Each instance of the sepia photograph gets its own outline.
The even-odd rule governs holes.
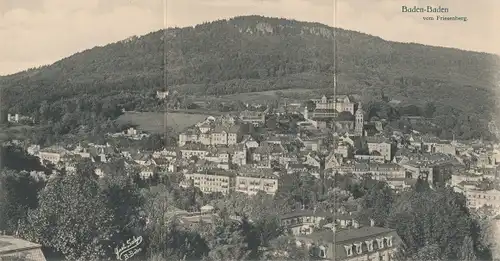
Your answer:
[[[500,37],[498,33],[500,0],[437,0],[0,0],[0,261],[97,261],[101,260],[172,261],[500,261]]]

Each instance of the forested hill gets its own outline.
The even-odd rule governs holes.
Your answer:
[[[482,113],[495,102],[491,94],[493,86],[492,76],[498,57],[489,54],[412,44],[390,42],[377,37],[357,32],[332,28],[321,24],[255,16],[245,16],[227,20],[222,20],[184,28],[170,28],[166,33],[160,31],[95,48],[70,56],[51,65],[0,78],[0,83],[4,88],[2,103],[11,110],[27,113],[37,110],[42,100],[57,101],[78,97],[84,94],[96,97],[103,97],[126,93],[149,92],[162,88],[164,49],[167,53],[168,85],[190,93],[223,94],[289,88],[318,88],[331,86],[334,56],[333,40],[337,36],[337,65],[341,88],[360,91],[366,88],[383,87],[390,94],[409,97],[416,96],[422,100],[442,101],[464,107],[464,97],[471,97],[466,109]]]

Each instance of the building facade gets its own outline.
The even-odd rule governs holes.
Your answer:
[[[185,179],[182,183],[182,186],[186,187],[192,185],[199,188],[204,193],[211,193],[218,192],[226,194],[234,190],[235,184],[235,178],[233,174],[222,170],[219,171],[211,171],[211,173],[200,173],[184,174]]]
[[[313,255],[325,260],[346,261],[387,261],[396,260],[396,255],[402,248],[403,243],[395,230],[386,228],[378,227],[368,226],[366,227],[340,229],[336,231],[319,231],[305,236],[297,237],[297,245],[309,248]]]

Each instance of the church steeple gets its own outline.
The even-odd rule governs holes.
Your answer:
[[[364,111],[363,111],[361,103],[359,103],[358,108],[355,114],[355,135],[359,136],[363,136],[364,122]]]

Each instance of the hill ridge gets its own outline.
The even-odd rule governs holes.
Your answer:
[[[496,54],[480,51],[463,49],[455,47],[438,46],[413,42],[404,42],[384,39],[384,38],[364,32],[336,27],[331,26],[317,22],[310,22],[293,19],[282,18],[257,15],[247,15],[245,16],[240,16],[212,21],[204,22],[203,23],[191,26],[177,27],[168,27],[167,29],[169,36],[174,36],[176,31],[187,29],[191,29],[204,28],[202,27],[218,23],[228,23],[235,22],[239,23],[246,19],[254,19],[255,25],[253,26],[257,26],[263,22],[267,25],[271,25],[267,22],[291,23],[295,25],[298,24],[302,24],[303,29],[308,27],[303,25],[313,25],[314,27],[318,27],[322,29],[327,29],[332,31],[336,29],[341,33],[354,33],[387,42],[398,44],[407,44],[425,47],[431,47],[447,49],[494,56],[500,61],[500,56]],[[0,75],[0,79],[4,78],[8,78],[19,74],[36,71],[52,65],[76,55],[79,55],[95,49],[107,47],[107,46],[120,43],[125,44],[130,41],[139,40],[142,38],[150,35],[163,34],[163,29],[159,29],[140,36],[136,35],[132,35],[124,39],[102,45],[97,45],[87,49],[76,52],[51,64],[42,65],[7,75]],[[262,28],[257,28],[258,30],[262,30]]]
[[[497,84],[494,80],[498,56],[485,53],[418,44],[393,42],[367,34],[328,26],[323,24],[260,16],[240,16],[181,28],[169,28],[165,47],[162,30],[83,51],[41,68],[0,78],[3,88],[2,107],[7,110],[24,114],[32,114],[38,111],[42,102],[55,103],[73,101],[85,96],[89,99],[121,99],[116,102],[118,107],[131,102],[122,99],[133,97],[135,104],[149,102],[155,91],[163,88],[163,53],[167,49],[167,86],[187,95],[220,95],[284,89],[326,89],[332,86],[333,64],[333,30],[337,31],[337,73],[339,80],[339,90],[348,93],[378,96],[382,88],[387,95],[404,101],[424,103],[431,101],[456,108],[466,113],[478,114],[488,121],[496,102],[494,90]],[[465,103],[464,96],[471,100]]]

